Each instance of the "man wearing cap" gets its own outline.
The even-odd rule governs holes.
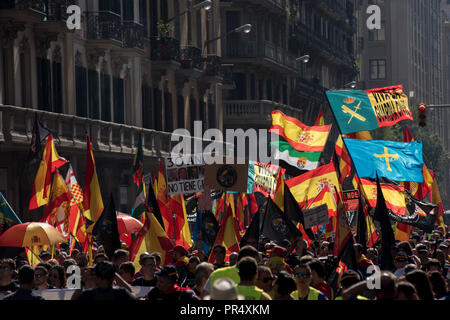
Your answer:
[[[146,297],[146,300],[153,301],[195,301],[199,299],[191,289],[187,288],[182,288],[177,285],[178,276],[176,267],[173,265],[166,265],[159,271],[155,273],[157,280],[156,286],[151,288],[149,292]]]
[[[188,274],[188,265],[189,259],[187,256],[188,252],[183,246],[179,245],[178,245],[173,248],[172,255],[172,262],[173,262],[176,269],[178,275],[178,279],[177,284],[183,287],[183,286],[187,285],[185,284]]]
[[[394,259],[394,265],[396,269],[394,273],[394,274],[397,278],[401,277],[404,273],[404,269],[405,267],[408,263],[408,257],[406,253],[402,251],[399,251],[396,255]]]
[[[427,264],[429,260],[429,255],[428,250],[425,244],[420,243],[418,244],[417,244],[415,249],[420,260],[422,267],[422,269],[425,269],[425,267]]]
[[[221,278],[216,281],[212,287],[210,295],[205,296],[204,300],[245,300],[244,296],[238,293],[235,282],[231,279],[227,278]]]

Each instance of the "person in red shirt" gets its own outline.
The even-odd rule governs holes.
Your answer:
[[[356,254],[357,266],[358,270],[364,275],[364,279],[369,275],[367,269],[368,271],[369,266],[374,265],[374,263],[364,255],[364,250],[362,245],[358,243],[357,242],[354,246],[355,256]]]
[[[312,259],[308,264],[311,270],[312,281],[311,284],[314,288],[322,292],[329,300],[333,300],[334,298],[334,293],[332,289],[325,280],[326,272],[326,270],[324,264],[318,259]]]

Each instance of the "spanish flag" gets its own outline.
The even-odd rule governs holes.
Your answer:
[[[412,226],[398,222],[396,222],[395,225],[395,240],[402,241],[409,241],[410,237],[411,229],[412,231]]]
[[[187,249],[191,248],[193,244],[187,218],[185,203],[184,198],[182,194],[170,195],[170,210],[175,213],[175,219],[174,223],[169,224],[169,228],[167,230],[167,234],[170,240],[175,238],[175,244],[180,245]]]
[[[52,185],[49,204],[46,206],[41,222],[46,222],[56,227],[59,224],[65,224],[64,228],[68,236],[68,227],[70,212],[70,208],[69,204],[72,198],[72,197],[63,178],[57,169],[54,175]]]
[[[133,261],[137,269],[141,268],[139,261],[140,254],[144,252],[159,252],[161,256],[162,265],[166,265],[171,263],[170,259],[171,255],[166,253],[173,249],[173,244],[160,224],[152,212],[146,211],[146,217],[144,226],[143,226],[132,243],[130,249],[130,261]]]
[[[89,136],[87,136],[87,146],[86,167],[83,196],[83,202],[84,216],[92,222],[96,222],[100,216],[104,208],[97,175],[95,162]]]
[[[46,144],[37,174],[36,175],[32,191],[32,195],[29,204],[29,210],[33,210],[42,206],[49,202],[49,191],[51,183],[52,174],[59,168],[67,162],[67,160],[59,156],[55,148],[51,132],[48,136]]]
[[[309,127],[304,124],[295,118],[284,115],[281,111],[276,110],[271,113],[272,117],[272,125],[269,131],[277,134],[285,139],[293,147],[298,151],[311,152],[322,152],[326,143],[331,127],[331,125]]]
[[[245,216],[244,215],[244,207],[243,200],[244,194],[242,194],[238,196],[236,207],[236,218],[238,222],[240,230],[243,231],[244,231]]]
[[[406,202],[404,192],[404,187],[400,185],[396,185],[387,183],[380,183],[381,189],[388,209],[395,213],[403,216],[406,212]],[[377,203],[377,187],[376,183],[366,179],[361,178],[361,189],[364,196],[367,202],[370,207],[375,208]]]
[[[238,229],[237,223],[233,216],[231,206],[227,205],[227,211],[223,219],[215,242],[212,248],[218,244],[222,244],[226,249],[226,260],[229,260],[229,255],[233,252],[239,252],[240,248],[239,245],[241,238]],[[212,249],[208,261],[208,262],[213,263],[215,259],[214,253]]]
[[[161,161],[159,163],[159,167],[157,183],[157,201],[161,214],[164,224],[164,229],[169,230],[170,225],[173,224],[173,218],[170,209],[170,201],[168,195],[166,184]]]
[[[287,179],[286,183],[295,199],[299,204],[301,208],[306,208],[308,204],[308,201],[315,199],[327,184],[332,192],[336,189],[341,193],[341,187],[339,183],[334,165],[331,161],[329,164],[320,167],[316,169],[288,180]],[[329,208],[334,206],[335,204],[326,202]]]
[[[445,225],[443,221],[443,216],[445,213],[438,186],[438,182],[434,174],[433,172],[432,174],[434,178],[432,186],[431,195],[431,203],[438,205],[438,211],[437,209],[438,218],[435,223],[441,225],[444,229],[444,235],[446,230],[446,229]]]
[[[346,149],[341,135],[340,134],[335,145],[335,150],[336,154],[340,157],[339,164],[340,177],[339,181],[341,184],[344,182],[345,178],[349,177],[351,173],[351,160],[349,155]]]

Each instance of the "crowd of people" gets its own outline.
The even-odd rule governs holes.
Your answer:
[[[67,279],[72,275],[70,266],[74,265],[79,268],[81,276],[80,287],[73,292],[71,300],[132,300],[139,299],[153,301],[236,300],[449,300],[450,276],[450,232],[444,233],[443,227],[437,226],[431,235],[414,228],[409,242],[397,241],[391,252],[395,267],[391,270],[383,270],[373,273],[380,264],[380,244],[367,248],[358,242],[353,245],[358,267],[353,269],[342,267],[332,254],[334,245],[330,237],[328,241],[318,240],[309,242],[300,238],[295,244],[287,240],[277,243],[266,238],[248,239],[246,245],[228,256],[225,246],[217,245],[212,249],[215,257],[214,263],[207,263],[207,257],[203,252],[187,250],[181,246],[175,246],[171,254],[173,264],[162,265],[161,253],[156,252],[139,254],[139,271],[130,259],[130,254],[126,247],[116,250],[112,257],[108,257],[101,246],[97,247],[91,266],[87,254],[74,249],[70,255],[62,247],[53,253],[42,251],[39,255],[40,263],[33,267],[29,265],[23,253],[14,258],[2,258],[0,265],[0,294],[3,300],[43,300],[38,290],[67,288]],[[149,287],[145,296],[137,298],[132,287]]]

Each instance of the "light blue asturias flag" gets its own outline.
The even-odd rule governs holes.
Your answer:
[[[385,177],[394,181],[406,181],[422,183],[423,179],[422,166],[423,168],[423,149],[422,142],[410,142],[406,143],[380,140],[370,140],[366,141],[351,139],[343,139],[346,145],[355,166],[358,176],[362,178],[365,177],[374,178],[378,175],[380,177]]]
[[[360,131],[373,130],[379,127],[372,105],[366,92],[358,90],[339,90],[337,91],[327,91],[326,95],[336,119],[338,125],[342,134],[346,134]]]

